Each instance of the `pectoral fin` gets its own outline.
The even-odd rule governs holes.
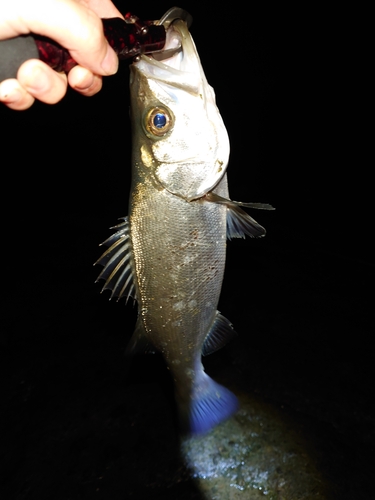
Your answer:
[[[234,205],[235,206],[228,206],[227,219],[227,237],[229,240],[233,238],[245,238],[246,235],[257,238],[265,236],[266,232],[265,228],[259,224],[250,216],[243,210],[239,207]]]
[[[259,224],[240,207],[243,206],[245,207],[269,210],[275,210],[270,204],[256,203],[246,203],[233,201],[222,197],[212,192],[211,192],[206,195],[205,199],[208,201],[220,204],[226,205],[227,209],[227,239],[238,238],[243,238],[247,235],[251,237],[263,237],[266,233],[266,229]]]
[[[228,320],[218,311],[216,311],[216,315],[213,323],[204,341],[202,349],[202,355],[205,356],[210,354],[220,349],[236,336],[237,334],[229,320]]]
[[[114,227],[117,231],[102,244],[109,247],[102,255],[94,265],[99,264],[105,266],[96,281],[100,279],[105,279],[106,281],[101,291],[108,289],[113,290],[110,298],[115,297],[119,299],[125,296],[127,301],[131,297],[136,298],[136,294],[133,275],[133,269],[134,269],[131,244],[129,234],[129,227],[128,218],[125,217],[123,222]]]

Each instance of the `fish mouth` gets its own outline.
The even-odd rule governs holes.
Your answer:
[[[169,24],[166,33],[166,42],[162,51],[141,55],[136,64],[146,78],[163,81],[197,95],[201,92],[201,85],[202,79],[205,80],[198,53],[193,40],[190,35],[188,24],[182,19],[177,19]]]
[[[173,24],[166,30],[166,39],[164,48],[161,50],[150,54],[150,57],[158,61],[164,62],[165,60],[167,65],[169,59],[173,60],[173,56],[182,52],[182,39],[180,33],[175,29],[174,29]]]
[[[163,49],[152,53],[153,58],[159,61],[163,61],[173,56],[182,50],[182,42],[181,35],[171,26],[178,21],[183,21],[186,25],[186,31],[190,28],[193,20],[192,16],[185,10],[178,7],[173,7],[164,14],[160,20],[155,22],[155,24],[163,26],[166,31],[166,37],[165,44]],[[186,32],[185,37],[186,39]]]
[[[181,8],[177,7],[172,7],[162,16],[160,20],[155,23],[164,26],[166,30],[175,20],[180,19],[184,20],[186,22],[188,29],[191,26],[193,19],[191,15],[185,10]]]

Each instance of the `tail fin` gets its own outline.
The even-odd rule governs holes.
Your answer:
[[[236,396],[230,391],[213,380],[206,374],[202,370],[201,374],[204,378],[201,383],[195,385],[188,405],[184,405],[181,414],[183,426],[188,428],[190,434],[202,434],[207,432],[215,426],[228,418],[237,411],[239,405]]]

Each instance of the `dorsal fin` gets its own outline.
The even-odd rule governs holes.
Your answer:
[[[129,235],[129,226],[128,217],[123,217],[123,222],[110,229],[117,229],[117,231],[100,245],[110,246],[102,255],[94,265],[99,264],[105,266],[96,281],[100,279],[105,279],[106,281],[102,289],[102,292],[107,289],[112,290],[111,298],[116,296],[118,301],[121,297],[126,297],[126,301],[131,297],[136,300],[136,295],[134,275],[134,267],[131,242]]]
[[[138,316],[135,329],[132,336],[129,341],[126,348],[125,352],[125,356],[130,359],[135,355],[139,353],[146,354],[155,354],[156,350],[148,339],[140,316]]]

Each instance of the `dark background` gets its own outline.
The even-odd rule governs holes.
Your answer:
[[[220,310],[232,321],[241,336],[208,363],[214,373],[229,365],[244,387],[300,419],[316,441],[327,476],[336,485],[338,498],[371,498],[375,420],[373,401],[374,372],[372,338],[374,330],[373,309],[374,247],[372,240],[372,187],[371,164],[366,153],[369,134],[364,125],[366,80],[353,39],[356,21],[330,12],[261,9],[233,3],[222,8],[212,2],[180,4],[195,18],[191,30],[230,136],[232,152],[227,176],[233,200],[270,202],[277,211],[250,213],[268,232],[263,240],[230,241]],[[134,326],[137,308],[109,302],[94,282],[99,271],[91,265],[101,254],[97,245],[111,234],[108,228],[126,214],[130,180],[129,63],[123,62],[117,75],[105,79],[103,91],[89,99],[71,92],[55,107],[38,103],[23,113],[0,108],[2,150],[3,318],[0,340],[3,429],[1,452],[4,498],[92,498],[98,476],[108,472],[101,498],[121,498],[131,491],[134,498],[199,498],[185,476],[183,492],[176,479],[183,469],[176,457],[176,430],[170,381],[159,357],[138,358],[129,373],[122,354]],[[157,19],[172,5],[164,2],[148,6],[128,1],[122,11],[130,10],[142,18]],[[115,468],[121,458],[131,472],[126,481]]]

